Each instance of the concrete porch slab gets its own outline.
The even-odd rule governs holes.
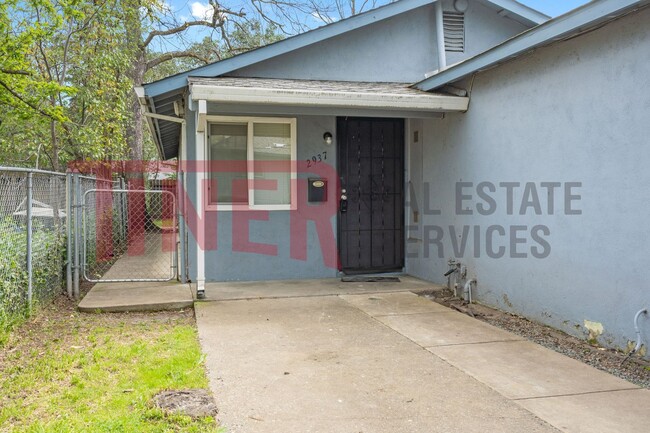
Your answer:
[[[191,307],[194,301],[192,292],[188,284],[183,284],[173,281],[174,282],[140,283],[98,283],[91,289],[81,301],[78,306],[79,311],[86,312],[113,312],[173,310]]]
[[[338,278],[299,280],[280,280],[236,282],[213,282],[205,284],[205,300],[211,301],[276,298],[322,296],[352,294],[397,292],[420,291],[442,288],[441,286],[406,275],[399,275],[400,282],[344,283]]]

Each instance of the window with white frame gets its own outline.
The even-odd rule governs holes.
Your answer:
[[[296,120],[288,118],[253,118],[208,116],[207,121],[207,147],[210,166],[209,206],[213,209],[245,208],[258,209],[290,209],[295,207]]]

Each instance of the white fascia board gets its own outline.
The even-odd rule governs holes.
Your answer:
[[[534,9],[513,0],[486,0],[490,3],[506,12],[505,15],[514,14],[528,21],[533,24],[538,25],[547,21],[552,18]]]
[[[155,111],[155,106],[149,103],[149,101],[146,95],[144,87],[140,86],[135,86],[134,89],[139,102],[141,111],[146,121],[161,160],[165,160],[165,157],[161,140],[157,130],[159,130],[157,122],[161,117]]]
[[[583,6],[531,29],[512,38],[480,54],[460,62],[453,66],[439,72],[411,86],[417,89],[428,91],[459,80],[479,71],[488,69],[517,56],[536,48],[570,35],[592,27],[597,24],[634,8],[647,4],[649,0],[599,0],[588,3]]]
[[[134,92],[135,92],[138,99],[141,104],[144,105],[146,104],[146,98],[145,91],[144,87],[140,86],[135,86],[134,88]]]
[[[369,93],[334,91],[300,90],[277,89],[245,87],[230,87],[196,84],[191,86],[191,92],[193,100],[203,100],[224,103],[237,103],[269,105],[357,108],[399,110],[404,111],[435,112],[466,111],[469,103],[469,98],[463,97],[427,94],[421,95],[411,95],[384,93]]]

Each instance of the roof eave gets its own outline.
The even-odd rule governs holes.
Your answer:
[[[462,112],[467,110],[470,98],[464,97],[431,94],[411,95],[371,92],[322,91],[294,89],[295,90],[249,87],[239,87],[212,85],[201,85],[193,84],[191,88],[192,99],[229,104],[250,104],[319,107],[357,109],[386,110],[428,112]]]
[[[590,2],[583,6],[537,26],[506,41],[482,53],[458,63],[433,75],[411,86],[420,90],[429,91],[465,78],[474,73],[488,69],[531,50],[593,27],[604,21],[610,20],[631,10],[642,7],[648,4],[650,0],[602,0]]]

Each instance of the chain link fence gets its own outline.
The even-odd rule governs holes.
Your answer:
[[[120,196],[115,201],[107,200],[105,196],[98,196],[91,191],[98,190],[124,189],[125,185],[123,179],[112,181],[96,179],[82,176],[73,181],[73,202],[78,210],[83,203],[84,211],[79,213],[79,217],[72,221],[71,235],[78,237],[79,256],[74,255],[71,257],[79,257],[80,262],[78,265],[85,269],[90,269],[96,276],[99,269],[102,274],[104,269],[108,269],[115,259],[121,256],[122,251],[115,251],[115,255],[108,260],[103,251],[103,236],[97,234],[109,228],[104,224],[111,219],[110,215],[114,215],[111,230],[117,240],[124,240],[126,236],[126,202],[122,201]],[[101,219],[95,218],[94,211],[99,207],[104,215]],[[71,249],[75,250],[75,245],[73,241]],[[78,294],[78,287],[73,291]]]
[[[85,244],[83,270],[85,280],[90,282],[169,281],[175,277],[176,222],[175,196],[171,191],[161,190],[92,189],[84,193],[84,229],[83,236]]]
[[[66,247],[68,216],[67,183],[65,174],[17,169],[0,168],[0,325],[11,321],[13,317],[23,313],[31,307],[32,301],[43,302],[50,299],[61,290],[66,273]]]
[[[132,189],[127,187],[124,179],[104,180],[71,173],[67,174],[20,168],[0,167],[0,331],[16,319],[28,313],[34,303],[45,303],[65,288],[69,297],[80,298],[80,281],[166,281],[175,278],[177,238],[176,227],[175,182],[155,185],[157,189],[145,190],[143,184]]]

